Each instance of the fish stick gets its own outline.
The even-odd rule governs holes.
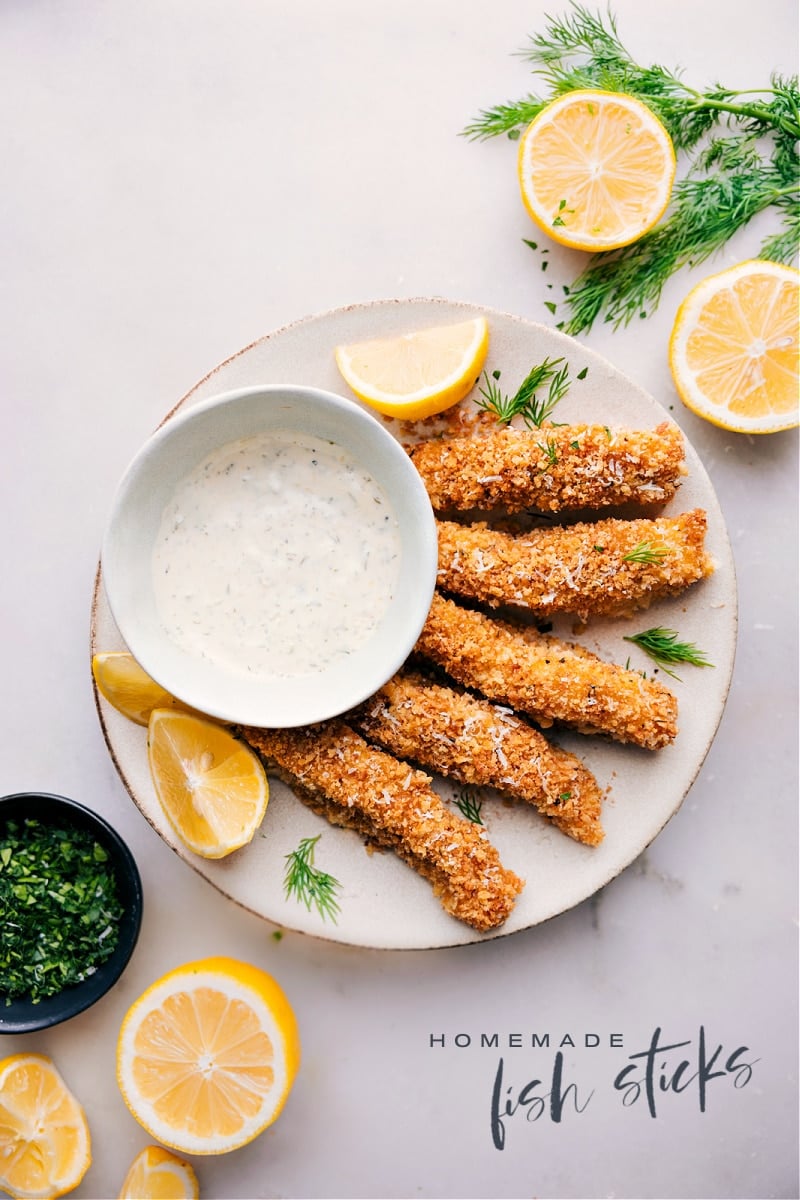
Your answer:
[[[342,720],[333,720],[312,726],[278,730],[243,729],[244,737],[310,807],[326,816],[332,823],[353,828],[374,843],[394,852],[433,884],[433,889],[445,910],[460,920],[483,932],[503,924],[525,882],[504,866],[484,830],[452,813],[432,788],[428,776],[369,744]]]
[[[508,705],[533,718],[539,726],[548,727],[557,722],[590,734],[605,734],[618,741],[632,743],[648,749],[657,749],[673,741],[677,733],[677,700],[665,686],[600,658],[583,647],[471,611],[436,593],[415,651],[447,672],[457,682],[478,691],[491,700]]]
[[[682,433],[676,425],[664,421],[653,431],[616,429],[595,425],[547,426],[534,430],[503,427],[484,436],[447,438],[422,442],[411,450],[411,458],[423,481],[436,511],[499,508],[511,513],[531,508],[544,512],[607,508],[632,503],[648,505],[664,503],[674,495],[681,476],[686,474]]]
[[[403,671],[394,677],[347,719],[367,738],[401,758],[409,759],[428,769],[470,785],[493,788],[502,794],[531,803],[565,834],[586,845],[597,846],[604,837],[600,819],[602,792],[591,772],[573,755],[549,743],[542,735],[508,709],[429,681],[416,673]]]
[[[438,585],[442,590],[491,606],[513,605],[547,617],[569,612],[586,621],[590,616],[628,613],[648,606],[654,599],[677,594],[713,572],[713,562],[703,549],[708,518],[703,510],[697,509],[673,517],[628,520],[608,519],[559,527],[538,528],[518,536],[493,530],[482,524],[468,526],[442,520],[438,525],[439,560]]]

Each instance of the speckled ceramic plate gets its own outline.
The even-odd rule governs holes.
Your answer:
[[[678,810],[706,755],[719,724],[730,682],[736,638],[736,589],[730,547],[716,495],[695,451],[687,445],[688,475],[666,514],[702,507],[709,515],[707,546],[717,565],[714,574],[679,597],[655,604],[636,621],[605,620],[589,627],[578,640],[604,658],[650,670],[653,664],[622,636],[657,624],[679,629],[682,638],[699,644],[715,668],[681,668],[681,681],[667,680],[679,699],[680,732],[673,745],[654,753],[576,735],[559,736],[559,742],[579,756],[611,792],[604,808],[605,840],[599,848],[584,848],[561,834],[527,805],[504,805],[488,797],[483,804],[483,820],[504,864],[528,881],[511,917],[492,937],[531,927],[585,900],[630,864]],[[154,794],[146,757],[146,730],[127,721],[99,698],[98,707],[106,741],[126,788],[145,817],[174,851],[232,901],[278,925],[343,943],[376,948],[426,948],[468,943],[485,939],[444,912],[427,884],[391,854],[368,854],[357,834],[335,828],[303,806],[287,787],[274,779],[264,826],[250,845],[221,861],[201,860],[178,844]],[[573,379],[585,366],[589,369],[558,407],[558,419],[650,428],[669,417],[663,407],[619,371],[576,341],[547,328],[504,313],[441,300],[418,299],[364,304],[311,317],[268,335],[221,364],[180,401],[180,409],[222,391],[263,383],[302,383],[349,395],[333,361],[334,345],[465,319],[484,310],[490,325],[489,370],[499,369],[511,387],[545,356],[566,356]],[[335,925],[283,895],[284,857],[305,837],[318,835],[317,864],[341,881],[339,919]],[[91,633],[92,651],[123,649],[98,577]],[[443,797],[451,799],[457,791],[452,783],[435,781]]]

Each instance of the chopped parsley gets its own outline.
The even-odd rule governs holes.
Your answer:
[[[117,944],[123,907],[118,897],[116,879],[106,850],[88,831],[52,825],[30,818],[22,820],[10,819],[0,827],[0,926],[3,932],[0,954],[0,997],[7,1003],[26,995],[35,1003],[84,980],[111,956]]]

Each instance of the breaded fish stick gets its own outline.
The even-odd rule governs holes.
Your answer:
[[[579,523],[568,526],[539,528],[518,536],[495,531],[483,525],[465,525],[443,521],[438,524],[439,560],[438,585],[442,590],[495,607],[502,604],[521,607],[546,617],[568,612],[586,620],[589,616],[626,613],[649,605],[654,599],[679,593],[711,573],[714,565],[703,548],[707,522],[704,510],[696,509],[673,518],[619,520],[611,518],[592,523]]]
[[[463,608],[436,594],[425,625],[416,646],[416,652],[445,670],[460,684],[478,690],[489,699],[508,705],[528,715],[545,728],[559,721],[584,733],[605,734],[621,742],[629,742],[654,750],[672,741],[676,735],[677,702],[673,694],[660,683],[647,680],[638,673],[604,661],[582,647]]]
[[[348,718],[366,737],[391,753],[466,784],[490,788],[532,804],[565,834],[588,845],[598,845],[603,837],[600,816],[602,793],[593,775],[574,755],[554,746],[510,710],[432,682],[413,672],[400,672]]]
[[[653,431],[616,429],[595,425],[545,426],[535,431],[505,427],[482,436],[430,440],[419,444],[411,452],[412,459],[423,480],[435,511],[501,508],[509,513],[531,508],[546,512],[613,507],[631,503],[650,505],[664,503],[674,495],[681,475],[686,474],[682,434],[675,424],[664,422]]]
[[[244,737],[310,807],[326,816],[332,823],[353,828],[376,844],[392,850],[433,884],[434,892],[447,912],[482,932],[503,924],[525,882],[503,866],[485,831],[452,813],[430,786],[430,777],[371,745],[340,719],[312,726],[281,730],[243,729]]]

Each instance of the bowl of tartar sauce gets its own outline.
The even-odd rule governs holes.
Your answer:
[[[165,421],[132,460],[117,490],[102,547],[102,578],[113,617],[132,655],[160,685],[190,706],[225,721],[264,727],[291,727],[326,720],[365,700],[397,671],[413,648],[428,612],[436,580],[437,557],[436,525],[425,488],[403,447],[377,419],[354,402],[316,388],[266,384],[229,392],[199,403]]]

